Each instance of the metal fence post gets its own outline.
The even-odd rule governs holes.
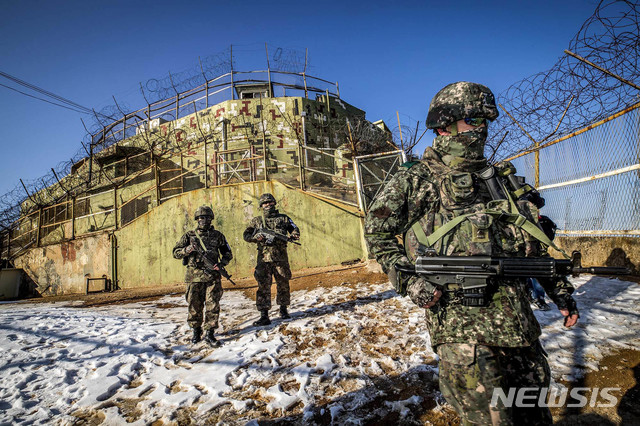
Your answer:
[[[176,90],[176,120],[180,119],[179,118],[179,94]],[[175,87],[174,88],[175,90]]]
[[[269,93],[269,97],[271,98],[273,97],[272,84],[271,76],[270,63],[269,59],[268,48],[267,43],[265,43],[266,56],[267,60],[268,75]]]
[[[203,149],[204,157],[204,171],[205,189],[208,188],[208,166],[207,147],[207,142],[205,138]]]
[[[180,172],[179,172],[181,176],[180,178],[181,188],[181,193],[183,193],[185,192],[184,187],[184,167],[183,162],[184,164],[183,157],[183,152],[180,152]]]
[[[359,168],[358,159],[354,157],[353,161],[354,173],[355,184],[356,188],[357,200],[359,209],[363,212],[365,211],[363,199],[364,193],[363,195],[362,185]]]
[[[234,88],[235,90],[233,75],[234,77],[233,62],[233,58],[232,45],[230,45],[230,64],[231,62],[230,71],[231,92],[231,101],[235,100],[235,93]]]
[[[539,144],[537,141],[535,144],[534,160],[535,158],[534,165],[534,178],[535,182],[534,185],[536,188],[540,186],[540,153]]]
[[[36,247],[39,247],[40,245],[41,230],[42,214],[43,209],[39,207],[37,226],[36,243]]]
[[[71,208],[71,218],[72,222],[71,227],[71,239],[75,239],[75,208],[76,198],[77,197],[73,196],[71,202],[72,203]]]
[[[155,177],[156,197],[156,207],[160,205],[160,195],[161,191],[160,184],[159,170],[159,166],[157,158],[156,159],[154,155],[153,163],[154,162]]]
[[[308,49],[309,48],[305,49],[305,63],[303,73],[302,73],[304,85],[305,98],[309,99],[308,98],[308,92],[306,76],[306,71],[308,60]]]
[[[298,159],[299,165],[299,172],[300,188],[305,191],[304,177],[303,158],[304,154],[303,152],[303,148],[299,143],[298,148],[298,153],[299,161]]]
[[[11,224],[8,229],[7,236],[7,258],[8,260],[11,256]]]
[[[219,185],[218,178],[218,165],[217,161],[218,157],[218,151],[214,149],[212,164],[213,173],[214,173],[212,180],[213,180],[213,186],[217,186]]]
[[[113,189],[114,195],[114,224],[116,231],[118,228],[118,214],[117,195],[117,186],[114,186],[114,191]]]
[[[263,133],[262,138],[264,166],[265,177],[265,181],[269,181],[268,166],[268,161],[267,148],[266,141],[264,133],[264,121],[262,122],[263,126]]]

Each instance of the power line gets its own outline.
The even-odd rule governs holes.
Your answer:
[[[4,72],[0,71],[0,76],[4,77],[18,84],[28,88],[49,97],[73,107],[82,110],[87,113],[93,113],[92,109],[88,108],[77,103],[32,84],[22,80],[18,78]]]
[[[58,106],[77,112],[90,115],[99,116],[112,120],[113,118],[93,110],[61,96],[51,92],[13,76],[4,72],[0,71],[0,76],[7,78],[11,81],[35,91],[62,103],[53,102],[46,99],[29,94],[3,84],[0,85],[9,89],[30,97]]]
[[[34,96],[11,87],[0,83],[0,86],[4,87],[24,95],[29,97],[43,101],[51,104],[57,106],[77,112],[87,114],[87,112],[76,109],[63,105],[41,98]]]

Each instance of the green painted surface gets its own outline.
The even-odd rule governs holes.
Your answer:
[[[303,246],[290,245],[291,269],[334,265],[367,257],[360,218],[352,206],[339,207],[288,186],[299,187],[302,162],[307,190],[356,203],[354,174],[347,145],[347,122],[354,123],[364,118],[365,113],[339,99],[320,96],[315,100],[298,97],[229,100],[173,121],[155,121],[124,140],[74,165],[72,174],[61,178],[61,183],[37,194],[37,198],[48,195],[54,198],[65,196],[63,187],[81,189],[64,198],[65,202],[35,212],[24,218],[19,227],[22,237],[14,242],[24,245],[33,237],[41,221],[40,245],[57,249],[69,241],[94,240],[93,235],[115,232],[118,243],[117,259],[119,288],[126,288],[174,284],[183,281],[184,266],[172,257],[172,247],[186,230],[194,228],[193,211],[202,204],[211,205],[217,215],[213,225],[225,234],[233,250],[234,258],[228,269],[236,277],[252,276],[257,247],[244,242],[242,234],[250,219],[259,213],[255,202],[262,192],[272,192],[278,200],[280,210],[290,216],[301,229]],[[30,273],[45,285],[57,284],[57,293],[79,292],[80,274],[111,271],[111,255],[97,257],[85,252],[91,260],[92,271],[67,271],[59,258],[29,250],[23,257],[26,264],[47,262],[52,273]],[[25,201],[22,206],[24,212],[32,208],[31,201]],[[266,176],[263,154],[266,147],[267,153]],[[303,153],[300,147],[306,145],[310,149]],[[51,280],[49,276],[60,276],[59,280]],[[88,188],[83,185],[87,180],[92,183]]]
[[[192,191],[171,199],[116,232],[118,243],[118,275],[120,288],[129,288],[182,283],[185,271],[181,261],[172,258],[172,247],[185,231],[195,228],[193,213],[197,207],[204,204],[212,207],[215,213],[214,226],[225,234],[235,257],[227,269],[235,277],[252,276],[256,257],[256,246],[245,242],[241,236],[250,219],[259,213],[257,199],[263,192],[271,192],[276,197],[280,211],[290,216],[301,230],[301,246],[289,245],[289,256],[292,269],[333,265],[352,260],[366,258],[366,253],[362,240],[361,220],[359,216],[303,192],[289,188],[275,181],[251,183]]]
[[[228,100],[172,121],[166,121],[156,118],[150,122],[130,123],[129,137],[82,160],[72,167],[72,173],[61,178],[60,184],[55,184],[34,195],[44,205],[50,204],[47,199],[56,200],[55,205],[33,211],[29,217],[24,216],[13,236],[15,244],[26,245],[40,223],[42,227],[39,245],[55,244],[87,234],[123,227],[170,198],[182,193],[209,187],[255,181],[274,180],[298,187],[303,173],[305,186],[312,191],[321,190],[326,195],[356,204],[354,173],[348,139],[365,117],[365,112],[335,97],[320,95],[313,99],[298,97],[286,97]],[[26,213],[36,208],[29,198],[22,203],[22,211]],[[64,188],[75,188],[71,194],[66,194]],[[265,148],[267,159],[266,165],[264,160]]]

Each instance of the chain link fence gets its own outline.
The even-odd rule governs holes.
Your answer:
[[[529,151],[509,159],[529,182],[535,182],[546,202],[542,212],[558,224],[558,235],[571,236],[640,236],[640,102],[601,121],[561,138],[543,145],[537,150]]]

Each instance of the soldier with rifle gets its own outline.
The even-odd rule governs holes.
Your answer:
[[[430,105],[426,123],[436,134],[433,146],[426,149],[421,161],[405,163],[373,201],[365,220],[365,235],[370,251],[381,265],[400,295],[409,295],[413,302],[424,308],[432,344],[439,356],[439,380],[441,392],[466,424],[551,424],[551,413],[544,403],[526,407],[491,406],[494,388],[508,393],[511,388],[535,388],[543,401],[550,382],[550,370],[539,338],[541,330],[528,302],[526,278],[536,277],[561,312],[566,327],[574,327],[579,317],[576,303],[572,296],[574,289],[565,276],[581,272],[605,272],[601,269],[582,269],[578,253],[570,260],[554,260],[545,252],[548,246],[556,248],[538,225],[539,209],[545,202],[536,191],[515,175],[515,169],[509,162],[490,165],[484,155],[489,123],[498,117],[494,94],[485,86],[467,81],[447,85],[436,94]]]
[[[269,312],[271,305],[271,289],[272,279],[275,278],[277,289],[276,301],[280,308],[281,319],[290,319],[287,307],[290,303],[290,294],[289,281],[291,277],[291,272],[288,260],[287,246],[288,242],[300,245],[295,240],[300,239],[300,231],[290,217],[279,212],[276,208],[276,201],[272,194],[266,193],[260,196],[259,205],[262,211],[260,216],[254,217],[244,232],[243,237],[245,241],[257,244],[258,252],[257,263],[254,274],[258,284],[256,299],[257,308],[261,315],[253,324],[257,326],[270,325]]]
[[[220,309],[220,302],[223,292],[221,281],[221,275],[235,285],[225,267],[232,259],[233,255],[224,235],[212,226],[214,215],[212,209],[207,206],[201,206],[196,211],[194,215],[197,225],[197,229],[186,232],[176,244],[173,250],[173,258],[180,259],[187,268],[185,278],[187,287],[185,296],[188,304],[188,324],[193,329],[192,343],[198,343],[202,339],[204,322],[205,341],[212,346],[221,346],[214,335],[218,324]]]

